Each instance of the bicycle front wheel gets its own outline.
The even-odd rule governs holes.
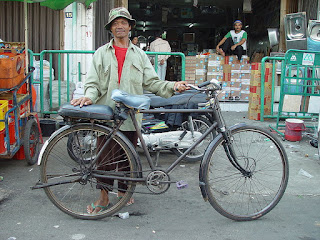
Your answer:
[[[237,163],[250,174],[241,173],[230,161],[225,151],[225,142],[222,137],[210,148],[206,158],[204,175],[205,189],[210,203],[220,214],[231,219],[239,221],[254,220],[264,215],[274,208],[280,200],[284,193],[288,182],[288,160],[284,149],[281,143],[270,133],[258,127],[252,126],[242,126],[231,131],[230,136],[233,152],[236,157]]]
[[[99,125],[83,124],[79,124],[65,130],[57,135],[50,141],[45,150],[42,158],[41,173],[41,181],[45,184],[53,184],[44,188],[46,194],[53,204],[62,211],[74,217],[82,219],[98,219],[112,215],[122,208],[128,201],[132,195],[135,188],[135,182],[120,180],[119,181],[112,179],[112,176],[128,177],[135,178],[137,174],[136,159],[133,154],[134,148],[127,138],[120,134],[110,137],[112,138],[108,145],[104,146],[107,140],[110,129]],[[94,204],[100,197],[101,191],[108,191],[109,204],[105,204],[102,209],[97,207],[98,213],[91,213],[92,208],[103,204]],[[97,156],[100,151],[104,151],[97,160]],[[89,206],[89,212],[86,210]]]

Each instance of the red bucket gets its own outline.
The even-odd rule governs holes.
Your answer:
[[[285,132],[285,139],[291,141],[300,141],[302,138],[302,131],[305,131],[306,129],[304,125],[304,121],[299,119],[286,119]]]

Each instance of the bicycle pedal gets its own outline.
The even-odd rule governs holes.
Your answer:
[[[177,182],[176,183],[177,189],[180,190],[188,187],[188,183],[186,181],[182,180],[181,180]]]

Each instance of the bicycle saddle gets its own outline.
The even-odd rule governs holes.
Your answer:
[[[116,89],[112,91],[112,93],[111,97],[114,101],[123,103],[125,105],[130,108],[132,108],[140,110],[145,110],[150,108],[150,98],[143,95],[132,95],[125,92],[121,90],[117,89]]]
[[[111,107],[104,105],[95,104],[81,107],[81,108],[78,106],[74,106],[68,103],[61,106],[58,112],[58,114],[64,117],[78,118],[85,119],[106,120],[112,120],[113,118],[113,111]]]

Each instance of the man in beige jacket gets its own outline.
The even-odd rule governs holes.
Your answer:
[[[75,106],[79,105],[81,106],[95,104],[106,104],[113,108],[115,107],[115,103],[111,99],[112,90],[119,89],[135,95],[143,94],[144,89],[163,97],[169,97],[173,95],[175,91],[184,91],[188,88],[184,82],[170,82],[160,80],[157,75],[146,54],[139,48],[132,43],[129,38],[129,32],[135,25],[135,21],[126,8],[120,7],[111,10],[109,14],[109,20],[105,27],[113,33],[114,38],[108,43],[98,49],[93,56],[93,61],[84,85],[85,89],[85,96],[79,99],[72,99],[71,104]],[[93,214],[107,209],[110,205],[108,193],[112,190],[106,186],[112,186],[114,182],[104,179],[97,179],[98,183],[96,187],[100,190],[100,197],[93,203],[87,206],[88,213]],[[127,118],[121,129],[122,132],[136,147],[138,138],[131,120]],[[112,164],[102,164],[99,158],[97,161],[98,170],[111,171]],[[126,187],[125,183],[117,183],[123,186],[119,186],[118,197],[124,196]],[[138,122],[141,123],[142,116],[138,116]],[[114,148],[111,150],[116,153],[120,151]],[[102,156],[108,156],[108,152],[104,152]],[[130,199],[129,204],[133,204],[133,199]],[[104,151],[109,150],[106,147]]]
[[[168,42],[168,41],[162,39],[162,31],[159,31],[156,36],[156,38],[150,45],[150,51],[153,52],[171,52],[171,48]],[[167,64],[167,59],[171,56],[167,55],[158,55],[158,70],[157,68],[158,75],[161,80],[165,80]]]

